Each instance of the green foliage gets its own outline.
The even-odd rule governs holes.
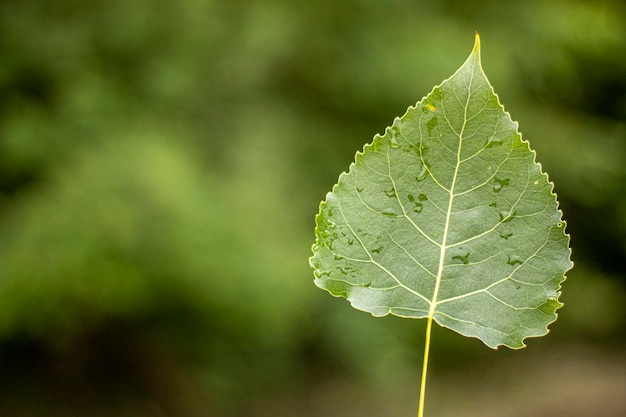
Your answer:
[[[248,217],[251,208],[237,205],[229,197],[229,187],[237,187],[240,200],[256,200],[260,198],[253,188],[203,175],[202,163],[184,147],[164,141],[157,133],[143,139],[135,135],[134,140],[84,153],[79,162],[69,165],[66,172],[54,177],[49,190],[26,199],[4,218],[4,235],[0,237],[0,249],[5,258],[0,267],[0,289],[6,298],[0,318],[0,337],[19,332],[42,338],[69,338],[81,333],[82,327],[99,323],[103,315],[117,317],[131,315],[140,317],[165,312],[170,305],[208,315],[218,310],[227,311],[241,332],[252,335],[258,331],[245,317],[257,317],[276,330],[286,324],[281,317],[283,312],[300,306],[298,286],[286,280],[287,262],[279,262],[284,254],[273,245],[257,245],[253,239],[244,250],[239,243],[248,237],[247,230],[290,241],[289,229],[274,231]],[[269,304],[269,294],[263,288],[274,289],[279,287],[292,296]],[[255,215],[269,222],[276,214],[260,203],[254,209]],[[244,295],[247,302],[236,307],[225,300]],[[268,261],[251,269],[247,266],[259,257]],[[234,228],[224,222],[225,218],[236,219],[240,227]],[[264,344],[266,336],[258,332],[259,343]],[[260,283],[254,276],[267,276]],[[282,222],[294,221],[281,215]],[[158,174],[151,171],[154,166],[159,166]],[[222,270],[228,264],[228,275]]]
[[[546,335],[548,324],[555,320],[560,286],[566,271],[571,268],[569,242],[551,183],[535,161],[535,154],[517,131],[517,127],[500,104],[482,69],[478,37],[473,52],[461,68],[428,95],[364,149],[321,204],[316,220],[316,242],[311,260],[317,285],[335,295],[347,298],[355,308],[380,316],[388,314],[414,318],[432,317],[437,323],[465,335],[477,337],[490,347],[504,346],[522,348],[524,337]]]

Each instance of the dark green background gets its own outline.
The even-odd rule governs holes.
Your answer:
[[[448,1],[136,0],[82,1],[4,0],[0,2],[0,416],[388,416],[410,416],[416,413],[424,322],[394,318],[374,319],[315,288],[308,262],[318,204],[361,147],[462,64],[472,48],[475,30],[481,34],[484,71],[555,185],[572,239],[574,267],[564,285],[560,318],[546,338],[530,340],[525,351],[490,350],[479,342],[444,330],[435,330],[427,411],[432,416],[622,416],[626,411],[622,388],[626,382],[626,238],[626,4],[618,1]]]

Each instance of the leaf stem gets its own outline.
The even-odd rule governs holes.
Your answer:
[[[427,319],[427,323],[426,332],[424,353],[422,371],[421,379],[419,400],[418,411],[418,417],[424,417],[424,408],[425,398],[426,384],[428,364],[430,345],[431,332],[432,326],[433,316],[429,315]]]

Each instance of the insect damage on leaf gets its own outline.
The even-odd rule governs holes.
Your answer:
[[[479,36],[466,62],[449,78],[445,80],[364,148],[321,203],[316,219],[316,238],[310,263],[315,275],[315,284],[333,295],[346,298],[356,308],[378,316],[390,314],[411,318],[427,318],[466,336],[476,337],[492,348],[503,345],[513,348],[523,347],[525,338],[545,335],[549,324],[556,320],[561,284],[571,266],[569,240],[552,184],[535,159],[535,153],[517,130],[517,125],[505,111],[482,69],[480,58]]]

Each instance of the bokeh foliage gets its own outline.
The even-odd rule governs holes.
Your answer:
[[[333,371],[355,373],[373,383],[416,368],[422,325],[390,319],[373,320],[316,290],[307,264],[318,203],[363,144],[458,67],[470,49],[475,29],[483,38],[483,64],[489,78],[555,184],[572,239],[575,267],[564,287],[564,310],[549,339],[554,343],[623,343],[626,231],[626,7],[623,2],[574,0],[502,2],[327,0],[305,3],[282,0],[84,1],[5,0],[0,5],[0,402],[8,414],[27,415],[144,415],[155,407],[166,415],[242,415],[253,398],[302,388]],[[449,346],[445,334],[437,334],[442,363],[457,364],[459,350],[473,352],[474,345]],[[39,406],[21,398],[43,397]]]

